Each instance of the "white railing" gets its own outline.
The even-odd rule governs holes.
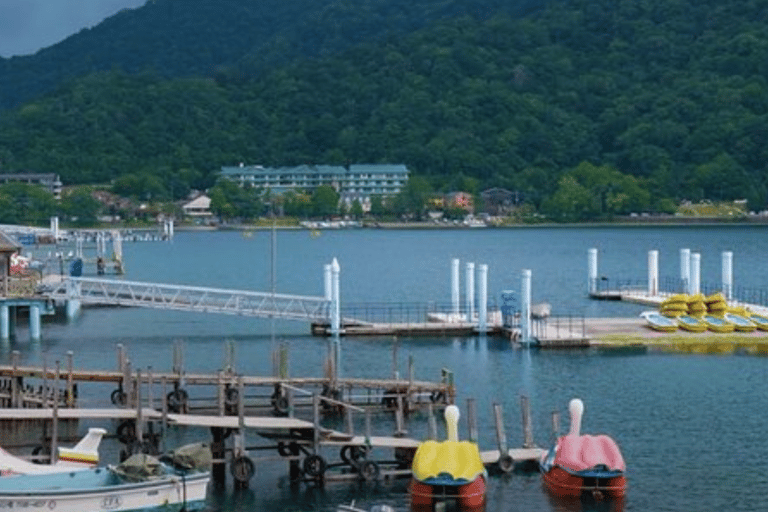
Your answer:
[[[327,321],[330,317],[330,302],[323,297],[304,296],[177,285],[90,278],[65,277],[60,282],[50,284],[43,294],[55,300],[77,300],[84,304],[115,305],[225,314],[310,321]]]

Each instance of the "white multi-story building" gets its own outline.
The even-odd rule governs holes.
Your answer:
[[[56,199],[60,199],[63,185],[58,175],[53,173],[8,173],[6,174],[0,174],[0,184],[12,182],[21,182],[29,184],[39,185],[49,191]]]
[[[278,167],[274,168],[242,164],[238,166],[223,166],[219,176],[246,186],[266,188],[275,193],[280,193],[290,190],[300,190],[310,192],[321,185],[329,185],[339,193],[344,201],[350,202],[356,198],[363,203],[369,203],[370,197],[375,195],[390,196],[399,193],[407,182],[409,172],[404,164],[357,164],[346,166],[314,165],[302,165],[294,167]]]

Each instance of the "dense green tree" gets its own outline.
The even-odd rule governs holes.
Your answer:
[[[92,196],[90,187],[78,187],[68,191],[62,195],[60,206],[61,211],[66,215],[69,220],[79,227],[95,225],[98,221],[98,216],[102,208],[101,203]]]
[[[323,218],[328,218],[339,213],[339,195],[330,185],[323,185],[316,188],[312,194],[311,203],[313,216]]]
[[[40,186],[18,182],[10,182],[0,186],[0,204],[3,208],[0,216],[4,222],[44,226],[48,224],[50,217],[56,212],[56,203],[53,195]]]

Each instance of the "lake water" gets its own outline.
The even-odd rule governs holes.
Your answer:
[[[443,367],[455,372],[459,406],[465,411],[466,398],[476,398],[481,449],[494,449],[492,403],[503,404],[508,438],[512,447],[522,442],[519,395],[530,397],[535,441],[543,447],[550,443],[552,410],[562,411],[561,430],[568,429],[567,402],[576,395],[585,401],[584,433],[609,433],[620,445],[628,466],[629,489],[623,511],[768,510],[768,446],[763,439],[768,427],[768,366],[763,358],[743,355],[699,355],[621,350],[588,350],[528,351],[511,348],[507,341],[491,338],[401,338],[397,338],[400,370],[404,374],[408,357],[413,356],[418,379],[438,380]],[[521,270],[532,269],[534,302],[551,302],[554,313],[593,316],[636,316],[640,308],[626,304],[587,300],[587,249],[599,249],[599,274],[615,278],[646,279],[648,250],[659,250],[660,276],[678,277],[680,248],[701,253],[702,282],[719,283],[722,251],[734,251],[734,283],[768,288],[768,232],[765,227],[720,226],[716,227],[624,227],[390,231],[386,230],[325,231],[316,237],[305,231],[279,231],[276,236],[276,291],[315,296],[323,294],[323,265],[337,257],[341,266],[341,295],[345,304],[360,302],[450,302],[450,270],[452,257],[466,262],[489,265],[489,296],[498,303],[502,289],[519,290]],[[115,345],[124,343],[135,368],[170,369],[173,341],[184,340],[186,370],[212,372],[224,366],[224,341],[235,340],[238,373],[271,374],[270,352],[278,342],[289,345],[291,375],[321,376],[328,340],[311,337],[306,323],[275,322],[274,334],[269,320],[136,309],[88,309],[74,324],[44,323],[42,342],[30,343],[24,325],[20,325],[18,339],[2,347],[2,360],[7,363],[11,350],[19,350],[24,363],[60,360],[72,349],[77,367],[110,369],[116,366]],[[126,279],[265,291],[271,286],[271,237],[268,231],[246,236],[238,232],[178,232],[173,242],[125,243]],[[323,488],[289,485],[285,463],[260,464],[249,490],[235,493],[231,488],[212,492],[210,509],[224,511],[333,511],[338,504],[355,500],[363,509],[381,503],[407,510],[406,480],[371,484],[329,483]],[[561,503],[543,491],[538,473],[490,477],[487,510],[491,512],[609,510],[606,504]],[[373,378],[392,376],[393,337],[361,338],[342,338],[342,374]],[[82,405],[105,405],[110,390],[95,390],[83,389]],[[426,434],[426,418],[417,414],[408,422],[409,436],[420,438]],[[188,440],[190,435],[170,431],[169,442]],[[378,427],[388,429],[392,418],[379,418]],[[463,419],[459,434],[467,436]],[[206,439],[206,431],[191,435]]]

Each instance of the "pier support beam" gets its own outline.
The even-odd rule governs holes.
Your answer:
[[[474,310],[475,296],[474,297],[475,286],[474,279],[475,265],[472,261],[466,264],[465,284],[466,290],[465,294],[466,308],[467,322],[473,322],[474,316]]]
[[[682,293],[686,293],[691,294],[691,286],[690,288],[691,280],[691,252],[689,248],[680,249],[680,276],[682,284]]]
[[[722,254],[722,291],[728,301],[731,301],[733,297],[733,253],[730,251],[724,251]]]
[[[31,304],[29,308],[29,322],[30,336],[31,340],[35,341],[39,341],[41,338],[41,319],[40,317],[41,313],[39,304]]]
[[[650,296],[654,296],[658,295],[658,250],[651,250],[648,254],[648,293]]]
[[[487,289],[488,273],[488,264],[480,264],[478,267],[478,285],[479,289],[478,292],[479,296],[478,311],[478,331],[481,335],[486,334],[488,330],[487,321],[487,313],[488,293]]]
[[[595,247],[588,250],[588,290],[589,294],[595,294],[597,291],[598,269],[598,251]]]
[[[700,253],[691,253],[691,261],[690,270],[691,274],[690,287],[690,294],[694,295],[700,293],[700,267],[701,257]]]
[[[452,310],[454,315],[458,316],[460,312],[460,260],[456,258],[452,259],[451,274],[451,292]]]
[[[528,269],[522,271],[521,309],[521,344],[527,344],[531,343],[531,291],[532,271]]]

